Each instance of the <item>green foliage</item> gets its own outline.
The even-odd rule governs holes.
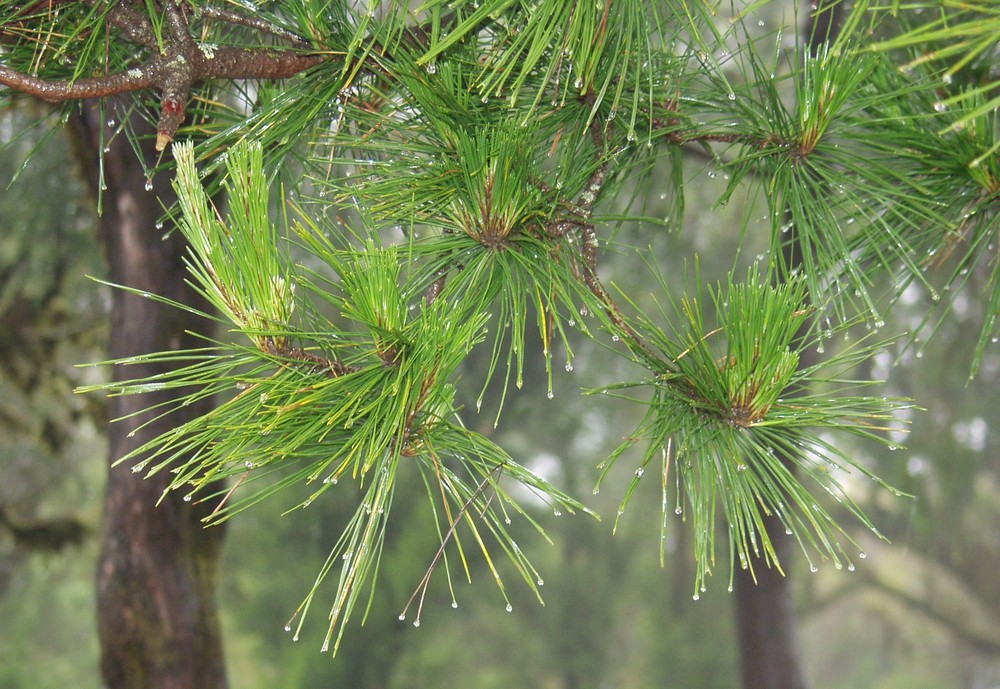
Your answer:
[[[808,555],[851,567],[852,536],[813,494],[827,494],[874,531],[845,488],[848,473],[873,474],[837,437],[882,440],[909,406],[904,400],[862,393],[869,382],[851,371],[888,342],[872,336],[811,363],[829,338],[863,322],[880,329],[883,314],[913,283],[943,293],[982,273],[991,295],[973,367],[996,332],[1000,285],[994,253],[998,183],[996,101],[989,89],[969,79],[955,95],[938,93],[943,81],[981,64],[997,41],[965,17],[973,8],[944,3],[940,20],[911,31],[902,8],[855,4],[841,37],[831,42],[799,41],[788,52],[779,33],[758,32],[748,20],[758,2],[722,23],[713,3],[534,0],[428,1],[414,10],[401,0],[359,10],[318,0],[270,3],[249,22],[227,22],[202,9],[189,26],[204,50],[285,42],[286,52],[318,58],[305,75],[290,81],[213,82],[190,101],[188,125],[176,134],[197,142],[176,146],[179,227],[191,243],[191,278],[233,334],[196,351],[153,354],[141,359],[176,363],[172,372],[111,387],[113,395],[175,388],[178,406],[203,396],[219,396],[219,408],[146,444],[128,458],[138,471],[172,472],[172,488],[192,496],[216,478],[231,477],[232,488],[210,496],[215,522],[282,492],[303,508],[349,478],[355,510],[300,611],[309,610],[323,577],[340,570],[325,643],[337,648],[346,619],[374,583],[398,481],[425,485],[441,545],[414,597],[421,602],[435,568],[469,571],[468,552],[477,548],[507,598],[495,549],[505,552],[519,576],[537,591],[537,574],[506,527],[512,514],[534,523],[533,511],[517,502],[521,484],[554,509],[582,509],[580,504],[518,463],[491,439],[470,430],[454,394],[462,363],[484,342],[490,358],[477,407],[495,376],[523,385],[529,341],[538,333],[551,397],[553,357],[573,369],[572,331],[603,344],[641,371],[639,380],[609,385],[604,391],[642,390],[646,416],[605,463],[604,474],[633,451],[640,464],[619,508],[624,509],[653,460],[660,462],[665,524],[671,481],[676,510],[690,519],[695,535],[696,591],[716,566],[717,527],[724,525],[730,567],[779,566],[764,517],[776,515]],[[730,178],[719,205],[748,190],[767,199],[767,219],[757,227],[771,247],[769,268],[679,298],[654,270],[658,307],[646,309],[647,297],[608,289],[601,260],[611,237],[624,243],[640,215],[622,193],[649,182],[677,201],[667,217],[680,218],[692,149],[701,150]],[[88,48],[64,66],[45,60],[43,76],[54,78],[127,69],[133,59]],[[41,15],[53,35],[82,35],[79,25],[114,32],[122,20],[110,11],[102,17]],[[47,40],[32,34],[4,53],[5,64],[26,71]],[[225,217],[211,206],[195,164],[220,176],[232,206]],[[896,59],[925,39],[943,43],[936,56],[957,61],[943,71],[930,59]],[[155,16],[149,22],[159,47],[171,40]],[[653,182],[646,174],[662,159],[670,174]],[[295,203],[269,193],[281,179]],[[274,223],[271,204],[296,220]],[[887,37],[872,51],[866,29]],[[944,254],[952,258],[944,278],[935,270]],[[894,276],[887,296],[879,292],[885,272]]]
[[[469,571],[458,527],[464,523],[503,592],[503,577],[493,565],[487,539],[495,539],[531,588],[539,577],[507,530],[511,512],[530,518],[500,480],[506,477],[528,488],[562,511],[585,508],[522,466],[486,438],[463,427],[455,415],[453,381],[457,367],[482,338],[488,315],[474,310],[475,300],[451,301],[444,295],[417,303],[414,291],[403,279],[397,247],[366,244],[339,249],[300,226],[302,241],[339,279],[315,274],[299,283],[280,262],[268,205],[259,146],[233,148],[227,161],[230,214],[226,222],[214,212],[197,176],[191,146],[177,145],[177,190],[184,218],[179,227],[191,241],[191,272],[197,287],[253,345],[219,343],[206,350],[138,357],[116,362],[125,365],[142,361],[192,361],[167,373],[110,387],[117,395],[158,389],[198,390],[182,394],[179,404],[206,394],[229,397],[211,412],[141,446],[119,461],[142,458],[132,470],[153,473],[169,469],[174,475],[169,488],[185,490],[187,500],[220,478],[237,478],[231,490],[199,498],[218,502],[210,520],[220,521],[286,488],[304,484],[311,488],[298,505],[305,508],[345,477],[358,485],[358,507],[300,610],[309,610],[316,589],[335,565],[342,569],[327,639],[336,651],[343,627],[380,558],[398,474],[424,483],[440,528],[441,556],[450,572],[444,548],[453,539],[465,573]],[[327,300],[356,330],[346,330],[319,315],[316,300]]]
[[[652,397],[642,423],[602,466],[605,475],[637,440],[646,440],[647,448],[619,508],[620,517],[647,468],[656,459],[661,463],[664,542],[671,470],[676,484],[675,512],[691,518],[699,568],[695,598],[715,566],[715,533],[719,507],[729,528],[730,567],[736,557],[741,567],[752,571],[754,558],[781,568],[763,520],[775,514],[806,552],[814,551],[840,568],[851,560],[840,539],[852,540],[832,516],[813,498],[799,477],[805,475],[875,530],[834,475],[846,469],[871,476],[868,469],[822,436],[826,428],[878,441],[877,431],[888,430],[895,413],[910,406],[906,400],[852,396],[849,392],[872,384],[868,381],[843,379],[839,375],[884,346],[884,342],[845,349],[817,365],[799,366],[804,350],[820,347],[835,331],[817,332],[816,310],[807,306],[804,280],[793,278],[772,288],[752,268],[744,282],[731,282],[709,292],[715,317],[708,319],[699,287],[694,298],[685,297],[671,315],[662,309],[655,319],[644,315],[636,326],[663,356],[663,364],[646,380],[605,387],[601,393],[641,387],[652,388]]]

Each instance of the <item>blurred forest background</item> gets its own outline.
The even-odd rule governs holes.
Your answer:
[[[608,369],[623,364],[594,347],[578,348],[573,372],[558,372],[554,399],[548,400],[540,356],[522,391],[508,400],[506,420],[494,435],[513,455],[605,516],[602,523],[580,516],[544,520],[552,545],[529,538],[530,556],[544,578],[545,607],[514,586],[509,613],[481,562],[470,586],[432,588],[420,629],[397,619],[438,546],[424,523],[397,524],[389,535],[377,596],[364,626],[358,616],[336,660],[320,653],[313,633],[296,644],[283,629],[327,555],[346,515],[332,499],[282,519],[280,501],[269,501],[229,523],[220,582],[227,665],[233,688],[497,687],[722,689],[738,685],[737,650],[728,581],[720,575],[694,600],[694,571],[688,532],[679,520],[670,524],[666,567],[658,566],[659,485],[644,485],[613,536],[612,524],[628,475],[612,476],[595,495],[596,468],[643,410],[609,398],[583,397],[578,391],[628,376]],[[57,116],[26,107],[0,114],[0,562],[0,689],[99,688],[94,602],[94,576],[106,456],[102,431],[107,415],[102,398],[73,395],[72,389],[103,374],[76,364],[105,359],[108,289],[84,276],[105,274],[95,232],[97,200],[77,177]],[[910,396],[922,407],[896,449],[857,448],[876,473],[915,499],[898,498],[861,480],[849,490],[893,543],[876,542],[862,526],[855,535],[868,555],[851,571],[822,567],[814,573],[802,557],[790,562],[807,671],[815,689],[996,689],[1000,678],[1000,343],[987,350],[976,379],[967,380],[984,305],[973,281],[950,310],[925,323],[932,296],[913,286],[885,323],[884,334],[906,333],[893,352],[874,361],[864,375],[886,380],[883,394]],[[703,279],[714,282],[730,269],[733,254],[751,262],[767,241],[753,230],[767,223],[753,199],[712,207],[725,187],[724,173],[708,170],[710,183],[689,187],[684,231],[653,224],[629,230],[630,245],[650,246],[678,287],[693,275],[690,256],[699,255]],[[624,291],[640,293],[645,273],[635,254],[622,250],[612,271],[637,281]],[[654,194],[645,204],[649,216],[668,216],[667,200]],[[422,500],[422,485],[396,500]],[[492,416],[483,414],[481,432],[491,432]]]

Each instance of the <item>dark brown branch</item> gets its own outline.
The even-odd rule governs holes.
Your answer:
[[[191,84],[213,78],[242,79],[279,79],[291,77],[324,61],[327,56],[269,49],[262,50],[228,47],[212,47],[191,41],[182,51],[170,50],[166,56],[156,57],[146,64],[107,76],[74,80],[48,80],[30,76],[0,64],[0,84],[53,103],[102,97],[157,87],[161,88],[161,116],[158,124],[156,151],[164,149],[184,119]]]
[[[159,48],[154,30],[148,17],[130,7],[124,2],[114,2],[107,15],[108,20],[111,24],[124,33],[128,40],[139,45],[158,50]]]
[[[196,52],[191,55],[196,80],[214,78],[239,79],[282,79],[291,77],[327,60],[329,55],[274,49],[253,49],[233,47],[214,47],[201,44]]]
[[[216,78],[237,79],[279,79],[291,77],[328,59],[326,55],[308,54],[293,50],[218,47],[196,41],[191,35],[185,4],[180,0],[168,0],[164,7],[164,25],[162,52],[148,18],[123,2],[116,2],[108,10],[108,20],[128,41],[158,52],[146,62],[118,73],[73,80],[50,80],[38,78],[0,65],[0,84],[53,103],[102,97],[157,87],[161,90],[161,107],[157,131],[156,150],[164,150],[183,121],[192,85],[203,80]],[[215,12],[208,10],[209,15],[282,36],[301,44],[301,39],[281,32],[264,22],[223,11]]]
[[[158,84],[160,77],[160,67],[154,63],[143,68],[131,69],[124,73],[113,74],[103,77],[81,79],[74,81],[65,80],[55,81],[33,77],[0,65],[0,84],[52,103],[108,96],[152,87]]]

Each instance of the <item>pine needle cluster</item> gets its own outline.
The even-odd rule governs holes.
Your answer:
[[[507,528],[513,514],[536,523],[510,486],[516,481],[556,510],[587,509],[463,423],[471,412],[454,403],[461,364],[477,346],[491,352],[484,387],[499,376],[505,395],[523,383],[528,338],[540,339],[550,386],[555,351],[572,367],[571,331],[601,342],[636,366],[637,378],[601,389],[645,406],[645,418],[603,465],[602,478],[621,462],[638,460],[620,512],[649,468],[659,470],[664,517],[676,510],[694,529],[699,592],[724,540],[730,568],[781,567],[764,519],[775,516],[810,558],[849,567],[860,547],[817,494],[828,495],[877,533],[844,487],[845,476],[871,473],[837,437],[884,443],[909,401],[864,394],[872,382],[853,378],[853,368],[887,344],[875,334],[811,363],[830,337],[864,322],[877,332],[884,312],[912,284],[944,303],[976,275],[992,294],[973,370],[997,332],[1000,294],[995,242],[999,180],[995,54],[1000,17],[990,3],[822,3],[813,25],[828,12],[843,23],[837,37],[786,40],[780,31],[759,31],[753,14],[764,2],[735,6],[679,0],[503,0],[348,3],[278,0],[250,12],[239,3],[170,2],[131,7],[94,1],[61,13],[42,3],[0,3],[6,43],[0,67],[1,82],[54,101],[162,86],[159,110],[140,100],[136,107],[158,122],[157,148],[173,144],[178,226],[191,245],[190,277],[228,333],[197,350],[145,356],[174,364],[172,372],[110,388],[112,395],[174,388],[177,406],[215,396],[218,408],[121,458],[139,472],[171,471],[172,489],[216,505],[210,520],[221,521],[266,498],[293,493],[299,506],[346,491],[357,508],[300,611],[308,610],[328,573],[339,576],[324,647],[335,651],[347,619],[373,584],[398,482],[424,483],[442,544],[418,590],[419,602],[438,563],[450,573],[477,549],[505,592],[497,548],[536,592],[539,578]],[[651,297],[616,292],[601,262],[610,236],[621,242],[643,214],[621,200],[653,183],[674,201],[668,224],[683,217],[685,184],[704,155],[730,177],[720,205],[749,189],[766,197],[770,263],[677,296],[650,258]],[[233,480],[221,495],[198,492],[224,476]],[[908,5],[941,7],[928,22]],[[229,209],[212,205],[221,179]],[[648,173],[660,161],[669,173],[652,181]]]

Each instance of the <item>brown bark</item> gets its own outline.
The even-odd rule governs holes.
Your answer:
[[[216,568],[223,531],[219,528],[205,529],[199,521],[203,511],[171,493],[157,506],[169,476],[160,475],[145,480],[122,464],[108,472],[97,581],[102,676],[108,689],[216,689],[227,686],[215,599]],[[204,308],[204,304],[184,281],[184,243],[178,231],[167,236],[155,225],[173,196],[167,172],[155,176],[152,190],[147,192],[145,172],[125,136],[120,134],[111,140],[104,156],[104,189],[100,230],[109,263],[110,281]],[[110,355],[115,358],[196,346],[188,332],[206,328],[205,322],[181,310],[119,290],[113,290]],[[151,438],[207,410],[209,404],[201,401],[139,429],[156,414],[145,412],[109,425],[110,460],[114,461]],[[92,188],[96,188],[101,130],[110,135],[99,107],[87,102],[73,121],[77,153]],[[128,416],[166,399],[170,392],[111,398],[110,415],[112,419]],[[112,370],[114,380],[151,375],[162,371],[162,365],[142,363]],[[135,117],[132,125],[143,134],[153,134],[153,127]],[[153,140],[147,136],[144,153],[149,156]]]
[[[740,649],[742,686],[746,689],[803,689],[808,686],[803,669],[797,634],[797,625],[789,580],[775,569],[766,567],[762,561],[755,564],[756,583],[748,570],[737,569],[734,583],[736,623]],[[775,517],[767,526],[780,562],[789,563],[794,557],[794,542],[784,535],[784,528]]]

